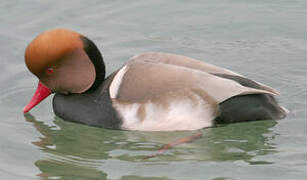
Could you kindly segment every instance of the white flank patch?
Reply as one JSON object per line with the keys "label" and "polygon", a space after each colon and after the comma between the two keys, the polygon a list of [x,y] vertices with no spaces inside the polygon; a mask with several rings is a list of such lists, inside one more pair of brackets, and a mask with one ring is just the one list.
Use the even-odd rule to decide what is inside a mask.
{"label": "white flank patch", "polygon": [[109,89],[110,94],[111,98],[116,98],[121,83],[124,75],[127,71],[128,70],[127,65],[123,67],[117,72],[117,73],[113,79]]}
{"label": "white flank patch", "polygon": [[[130,130],[149,131],[165,131],[188,130],[195,130],[207,127],[211,127],[213,125],[213,121],[215,117],[215,112],[211,104],[208,103],[199,97],[199,101],[196,105],[190,98],[176,99],[171,102],[168,108],[166,108],[162,105],[151,102],[148,102],[143,104],[139,103],[123,104],[115,100],[113,104],[123,119],[122,129]],[[139,118],[138,111],[142,104],[144,106],[145,116],[143,120]]]}

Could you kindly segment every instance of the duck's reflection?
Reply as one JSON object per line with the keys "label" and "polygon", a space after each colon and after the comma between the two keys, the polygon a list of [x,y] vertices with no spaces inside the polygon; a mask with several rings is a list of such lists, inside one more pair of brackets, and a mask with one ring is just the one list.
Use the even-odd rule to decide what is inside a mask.
{"label": "duck's reflection", "polygon": [[[86,160],[81,158],[82,154],[90,154],[91,147],[91,140],[86,133],[82,135],[80,135],[84,132],[78,132],[78,129],[74,129],[74,125],[66,127],[66,124],[59,120],[54,120],[57,127],[45,125],[44,123],[36,120],[30,113],[24,115],[26,121],[33,123],[34,127],[44,136],[38,141],[33,142],[33,144],[39,147],[42,151],[46,152],[46,158],[35,162],[35,165],[40,169],[42,173],[38,174],[42,179],[48,179],[52,177],[56,179],[72,179],[76,180],[80,179],[86,179],[90,180],[99,179],[106,179],[106,174],[103,172],[95,168],[95,163],[90,160]],[[83,147],[88,145],[90,147],[83,149]],[[101,153],[101,157],[105,157],[105,154]],[[90,156],[89,158],[95,159],[95,156]],[[80,158],[77,156],[80,155]],[[96,149],[92,149],[93,151]]]}
{"label": "duck's reflection", "polygon": [[[272,141],[275,135],[271,128],[276,125],[276,121],[263,121],[233,124],[216,128],[211,128],[202,130],[203,134],[202,138],[194,142],[180,145],[159,156],[145,160],[144,157],[155,153],[158,148],[165,144],[173,141],[176,139],[189,136],[196,132],[146,132],[124,131],[110,130],[99,128],[95,128],[73,123],[66,122],[56,117],[54,122],[56,126],[49,126],[37,120],[30,114],[25,114],[26,121],[31,122],[43,136],[40,140],[32,143],[46,153],[46,158],[38,161],[34,164],[43,172],[38,176],[45,177],[69,177],[75,179],[105,179],[109,173],[109,169],[104,167],[110,161],[117,163],[121,163],[127,166],[139,163],[151,163],[154,165],[162,162],[166,163],[182,161],[195,161],[199,162],[206,161],[212,161],[217,162],[241,160],[250,164],[265,164],[274,162],[260,161],[257,158],[276,151]],[[118,172],[122,179],[128,177],[124,172]]]}

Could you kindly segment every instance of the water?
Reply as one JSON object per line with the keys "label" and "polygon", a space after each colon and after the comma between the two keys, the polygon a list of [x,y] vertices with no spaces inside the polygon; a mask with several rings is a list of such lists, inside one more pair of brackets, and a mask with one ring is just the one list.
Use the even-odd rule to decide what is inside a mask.
{"label": "water", "polygon": [[[0,4],[0,96],[0,179],[21,179],[25,180],[42,179],[81,179],[164,180],[174,179],[178,180],[205,179],[215,180],[250,179],[305,179],[307,172],[307,115],[306,108],[307,90],[307,4],[305,0],[288,1],[282,0],[253,1],[249,0],[225,0],[215,1],[203,0],[183,1],[177,0],[117,1],[76,1],[34,0],[28,1],[2,0]],[[189,136],[195,132],[128,132],[102,129],[66,122],[54,116],[51,105],[51,96],[32,111],[32,115],[23,116],[22,110],[33,94],[37,81],[27,70],[24,64],[23,55],[26,46],[39,32],[58,27],[69,28],[84,34],[93,40],[102,51],[107,67],[107,73],[114,71],[133,55],[148,51],[162,51],[189,56],[239,72],[251,78],[272,86],[280,91],[279,102],[293,112],[287,119],[280,121],[266,121],[232,124],[215,128],[204,129],[202,138],[194,142],[178,146],[155,158],[144,160],[144,157],[155,153],[158,148],[178,138]]]}

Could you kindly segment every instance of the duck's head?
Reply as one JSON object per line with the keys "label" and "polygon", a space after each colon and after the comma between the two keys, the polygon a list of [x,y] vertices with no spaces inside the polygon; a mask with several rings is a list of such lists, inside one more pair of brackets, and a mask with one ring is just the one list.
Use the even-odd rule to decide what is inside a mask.
{"label": "duck's head", "polygon": [[103,82],[105,74],[105,66],[101,55],[98,49],[94,43],[83,35],[73,31],[65,29],[57,29],[53,30],[47,31],[37,36],[27,47],[25,53],[25,62],[28,69],[39,79],[39,83],[36,92],[28,105],[24,109],[24,113],[28,112],[36,105],[52,93],[60,93],[64,94],[77,93],[83,93],[87,91],[93,90],[99,86]]}

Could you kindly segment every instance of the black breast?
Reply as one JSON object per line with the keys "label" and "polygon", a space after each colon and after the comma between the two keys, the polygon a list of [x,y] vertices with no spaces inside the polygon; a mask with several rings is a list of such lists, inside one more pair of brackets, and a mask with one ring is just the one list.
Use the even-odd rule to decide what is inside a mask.
{"label": "black breast", "polygon": [[106,128],[119,129],[121,125],[121,121],[116,111],[112,106],[112,102],[110,98],[109,91],[109,87],[114,77],[115,73],[113,73],[105,80],[103,84],[94,91],[90,91],[80,94],[72,94],[68,95],[56,94],[53,99],[53,108],[56,115],[60,117],[64,120],[78,123],[85,124],[90,126],[101,127]]}

